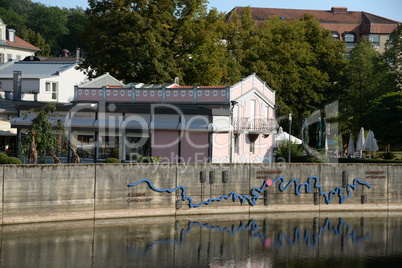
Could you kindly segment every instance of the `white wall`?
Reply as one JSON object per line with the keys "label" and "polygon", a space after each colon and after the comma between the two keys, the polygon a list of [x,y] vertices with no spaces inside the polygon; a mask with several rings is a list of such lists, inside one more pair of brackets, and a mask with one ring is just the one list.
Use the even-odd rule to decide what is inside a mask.
{"label": "white wall", "polygon": [[17,48],[7,47],[0,47],[0,53],[4,54],[4,63],[8,62],[9,60],[9,55],[11,55],[11,57],[13,60],[17,60],[19,56],[19,60],[23,60],[25,57],[30,56],[34,56],[35,54],[35,52],[29,51],[25,51]]}
{"label": "white wall", "polygon": [[[79,85],[86,81],[87,77],[82,71],[77,70],[73,67],[63,72],[61,72],[59,76],[50,77],[48,78],[44,78],[40,80],[40,90],[37,101],[49,102],[56,101],[56,102],[67,103],[72,101],[74,97],[74,86]],[[58,85],[57,100],[52,100],[52,92],[46,92],[46,82],[56,82]]]}

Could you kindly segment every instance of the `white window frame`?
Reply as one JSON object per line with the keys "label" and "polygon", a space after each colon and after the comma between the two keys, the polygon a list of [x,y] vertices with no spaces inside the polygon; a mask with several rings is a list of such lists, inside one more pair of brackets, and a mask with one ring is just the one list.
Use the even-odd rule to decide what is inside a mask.
{"label": "white window frame", "polygon": [[51,98],[53,99],[51,100],[57,100],[58,96],[58,83],[56,82],[49,81],[45,83],[45,92],[48,94],[52,94]]}

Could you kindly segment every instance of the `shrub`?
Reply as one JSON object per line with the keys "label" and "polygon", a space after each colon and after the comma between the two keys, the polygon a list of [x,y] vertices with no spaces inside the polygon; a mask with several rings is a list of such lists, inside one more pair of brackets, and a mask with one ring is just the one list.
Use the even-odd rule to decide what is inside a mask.
{"label": "shrub", "polygon": [[[304,155],[304,151],[303,147],[297,144],[292,143],[291,145],[290,143],[290,148],[291,158],[298,157],[300,157]],[[287,142],[283,142],[278,148],[277,156],[280,156],[286,159],[286,161],[287,161],[289,153],[289,145]]]}
{"label": "shrub", "polygon": [[0,161],[4,159],[7,159],[9,157],[4,153],[0,153]]}
{"label": "shrub", "polygon": [[121,163],[121,161],[119,159],[115,158],[107,158],[105,161],[105,163]]}
{"label": "shrub", "polygon": [[22,164],[22,161],[19,159],[15,157],[8,157],[6,160],[6,164]]}
{"label": "shrub", "polygon": [[391,152],[386,152],[379,156],[379,158],[380,158],[388,160],[392,160],[396,158],[397,157],[395,153]]}

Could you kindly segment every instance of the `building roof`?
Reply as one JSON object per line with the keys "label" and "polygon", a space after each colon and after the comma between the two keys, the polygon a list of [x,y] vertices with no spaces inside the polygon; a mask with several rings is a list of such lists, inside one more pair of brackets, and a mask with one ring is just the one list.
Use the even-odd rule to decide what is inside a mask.
{"label": "building roof", "polygon": [[108,73],[106,73],[98,77],[91,79],[87,82],[81,85],[80,84],[80,88],[99,88],[104,86],[109,88],[113,87],[120,88],[124,86],[124,83],[123,83],[112,76]]}
{"label": "building roof", "polygon": [[[29,50],[38,51],[41,49],[29,43],[22,39],[17,36],[15,36],[15,42],[11,42],[7,40],[6,39],[6,44],[11,47],[25,49]],[[4,46],[4,43],[3,44]]]}
{"label": "building roof", "polygon": [[[389,33],[402,22],[389,19],[362,11],[348,11],[346,7],[334,7],[330,10],[313,10],[291,9],[267,8],[250,7],[253,19],[261,23],[270,17],[279,17],[285,20],[293,20],[303,18],[305,13],[311,14],[319,20],[320,24],[350,24],[354,25],[373,24],[379,24],[388,25],[391,27],[381,27],[377,28],[377,31],[382,31],[377,33]],[[236,12],[241,15],[246,7],[236,7],[231,11],[229,13],[229,17],[232,12]]]}
{"label": "building roof", "polygon": [[191,89],[195,88],[202,89],[224,89],[227,87],[225,86],[184,86],[174,85],[168,88],[181,89]]}
{"label": "building roof", "polygon": [[57,76],[61,73],[67,70],[75,67],[78,63],[64,62],[42,62],[38,61],[26,62],[22,61],[16,62],[10,61],[0,66],[0,78],[13,78],[13,71],[22,71],[21,77],[26,79],[29,78],[37,79],[50,77]]}

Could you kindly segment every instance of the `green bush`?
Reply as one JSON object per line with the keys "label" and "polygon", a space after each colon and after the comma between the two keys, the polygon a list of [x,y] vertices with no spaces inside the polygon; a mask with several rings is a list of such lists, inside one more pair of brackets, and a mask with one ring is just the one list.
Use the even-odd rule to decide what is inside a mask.
{"label": "green bush", "polygon": [[107,158],[105,161],[105,163],[121,163],[121,161],[119,159],[115,158]]}
{"label": "green bush", "polygon": [[7,159],[9,157],[4,153],[0,153],[0,161],[4,159]]}
{"label": "green bush", "polygon": [[379,158],[380,158],[388,160],[392,160],[396,158],[398,156],[395,153],[391,152],[386,152],[379,156]]}
{"label": "green bush", "polygon": [[6,160],[6,164],[22,164],[22,161],[19,159],[15,157],[8,157]]}
{"label": "green bush", "polygon": [[[302,146],[297,144],[292,143],[290,146],[291,157],[299,157],[304,155],[304,150]],[[279,146],[278,151],[278,155],[280,155],[288,159],[289,151],[289,144],[286,142],[284,142]]]}

